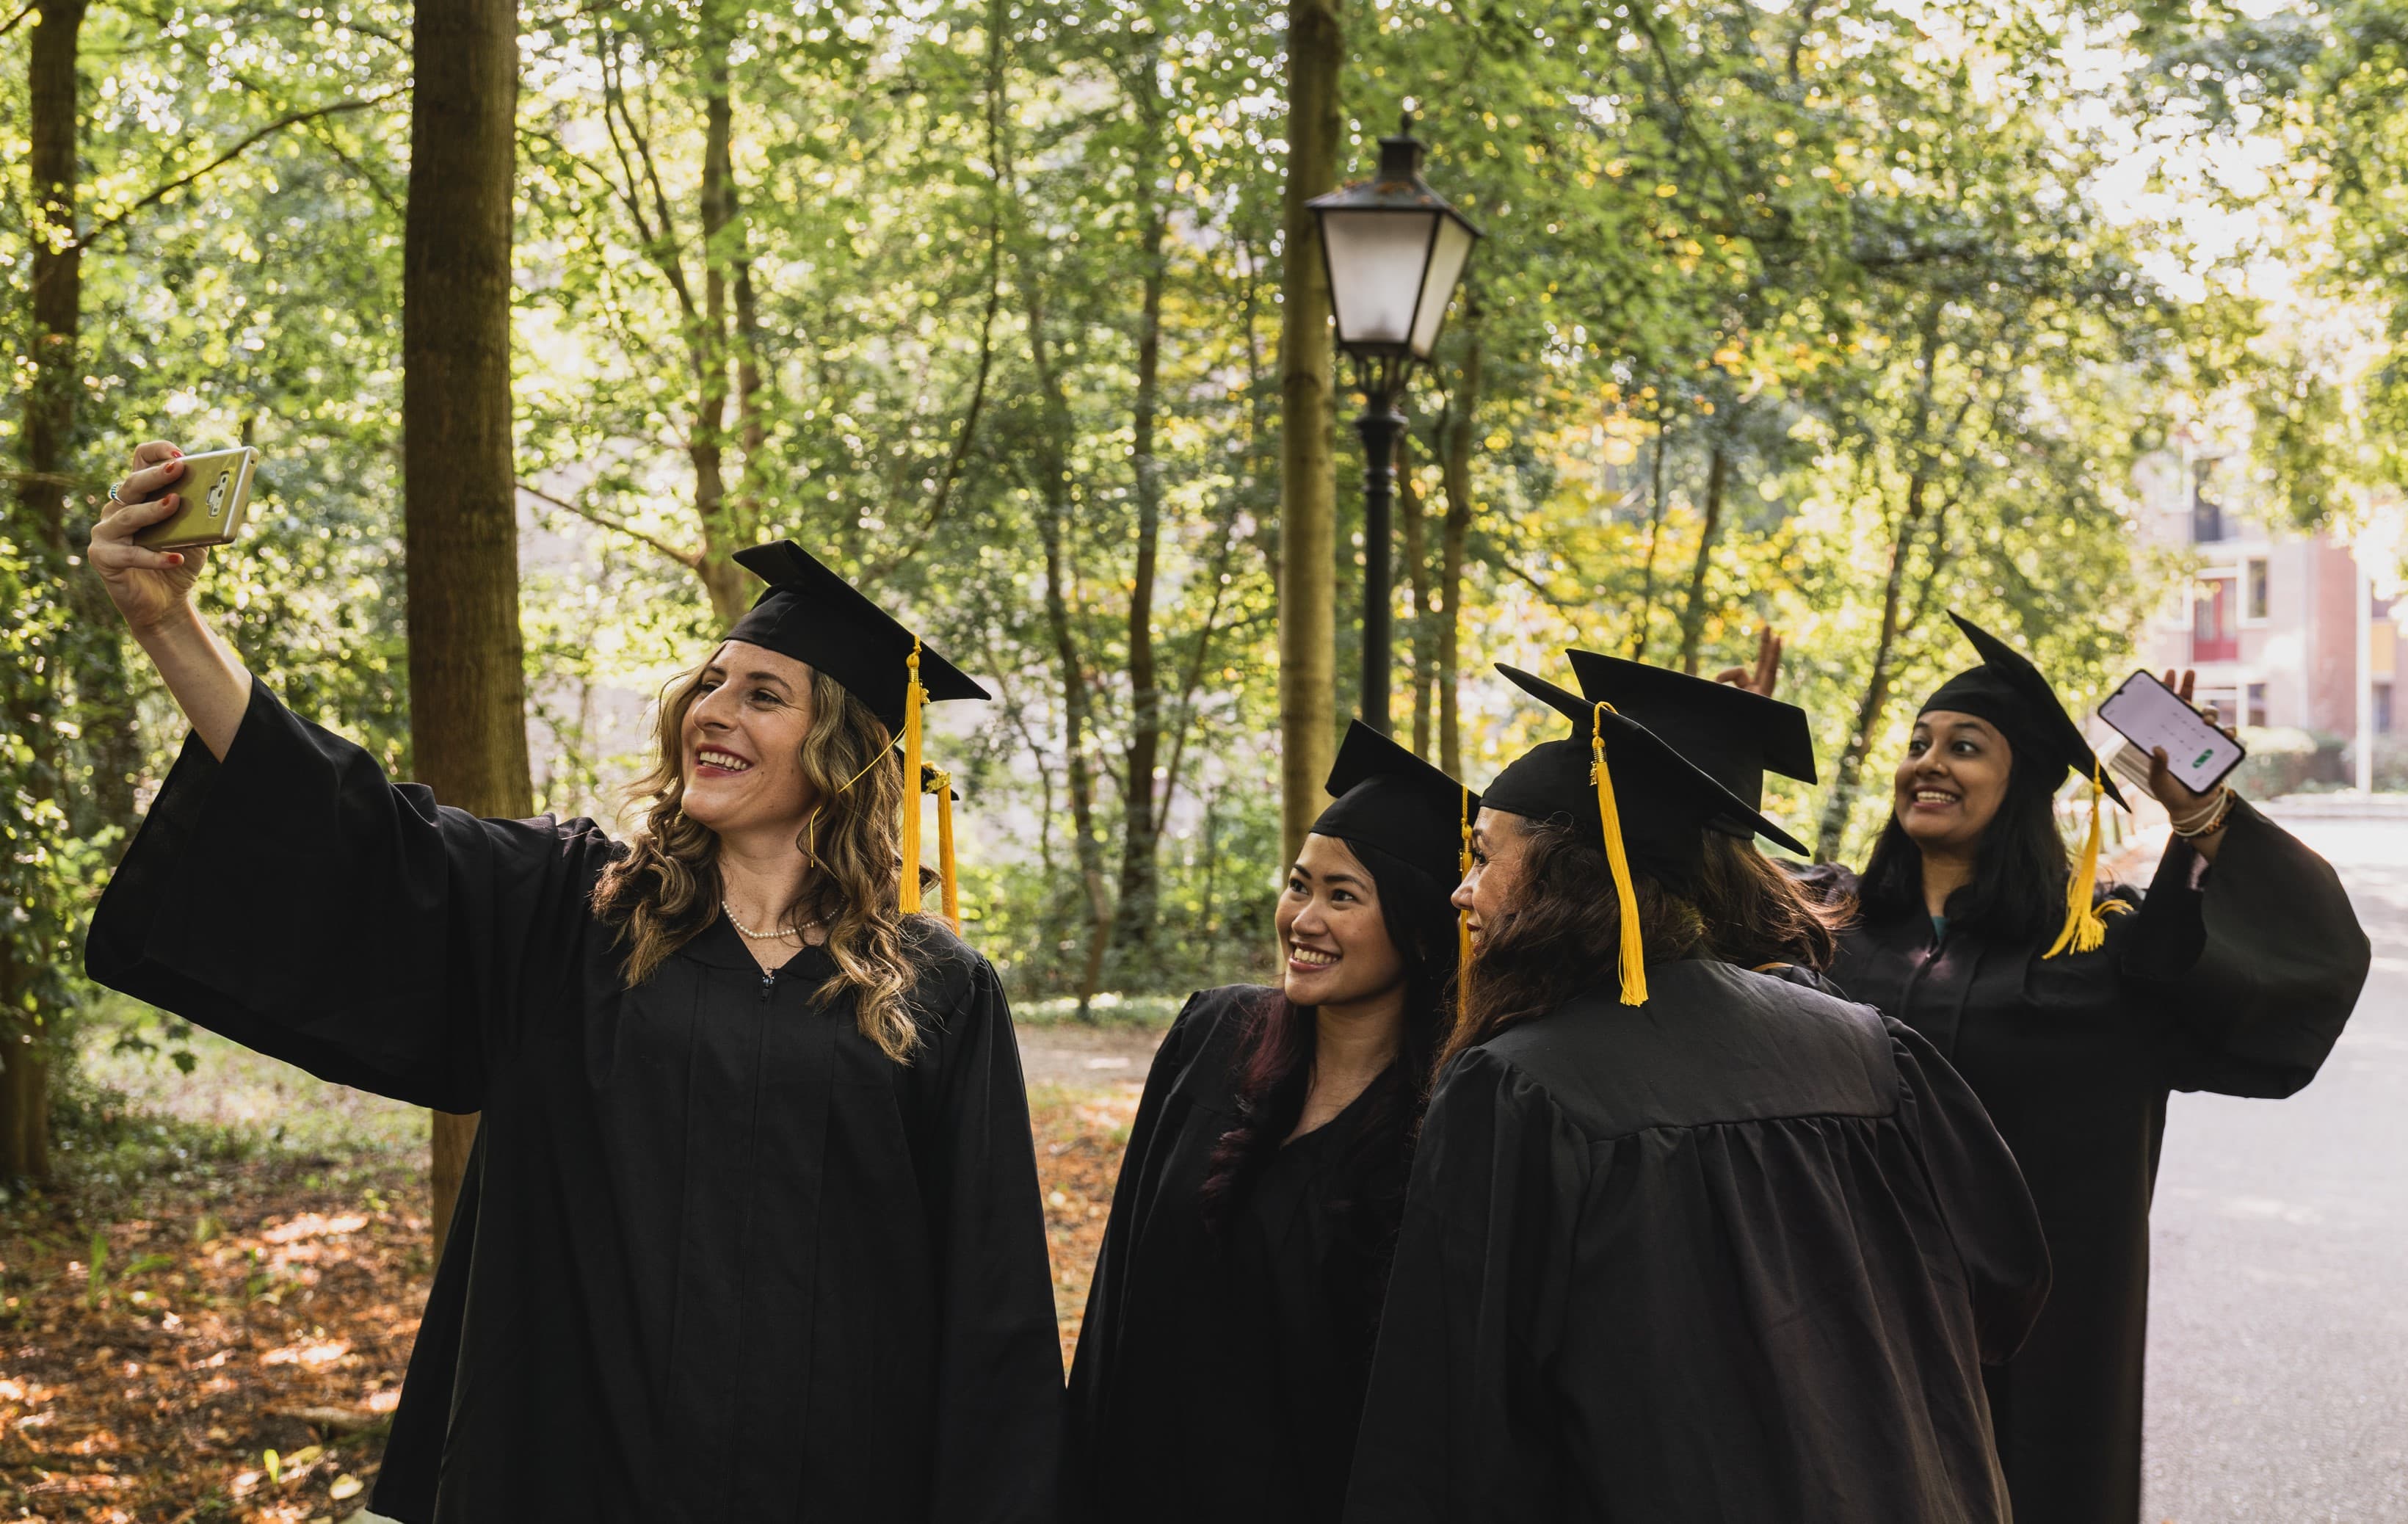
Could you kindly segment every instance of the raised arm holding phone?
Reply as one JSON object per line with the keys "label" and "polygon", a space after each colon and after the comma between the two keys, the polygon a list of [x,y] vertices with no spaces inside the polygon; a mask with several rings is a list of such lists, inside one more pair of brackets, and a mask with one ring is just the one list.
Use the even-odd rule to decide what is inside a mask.
{"label": "raised arm holding phone", "polygon": [[[2094,884],[2090,858],[2071,860],[2055,818],[2054,796],[2071,769],[2120,802],[2120,793],[2041,672],[2001,640],[1958,618],[1981,659],[1927,698],[1895,773],[1892,813],[1860,874],[1828,864],[1804,875],[1834,904],[1853,908],[1829,974],[1844,991],[1924,1033],[1971,1085],[2012,1148],[2046,1227],[2055,1284],[2031,1337],[2011,1361],[1985,1371],[2000,1454],[2017,1517],[2057,1524],[2131,1524],[2138,1514],[2149,1253],[2148,1213],[2171,1089],[2286,1098],[2312,1081],[2352,1012],[2370,965],[2370,946],[2333,869],[2226,786],[2193,791],[2162,749],[2154,749],[2146,786],[2168,809],[2175,833],[2148,889]],[[1768,693],[1779,645],[1768,640],[1769,659],[1723,678]],[[2165,689],[2186,705],[2195,692],[2192,674],[2167,674]]]}
{"label": "raised arm holding phone", "polygon": [[1009,1013],[994,970],[937,917],[916,913],[896,864],[908,769],[891,749],[911,704],[986,696],[933,650],[790,541],[738,555],[771,585],[701,664],[666,687],[640,829],[620,843],[592,821],[482,821],[385,778],[367,753],[286,711],[202,620],[191,599],[205,554],[143,548],[134,536],[176,511],[186,467],[172,444],[144,444],[91,542],[91,561],[194,730],[103,899],[86,950],[93,978],[334,1081],[484,1120],[387,1445],[373,1506],[395,1520],[812,1518],[1038,1524],[1053,1517],[1062,1374],[1025,1099]]}
{"label": "raised arm holding phone", "polygon": [[251,678],[236,654],[207,627],[192,598],[208,550],[153,551],[135,542],[136,532],[172,517],[184,502],[177,489],[185,473],[181,450],[162,440],[138,446],[129,474],[111,493],[116,507],[94,526],[88,557],[136,640],[153,663],[185,716],[212,755],[223,760],[250,701]]}

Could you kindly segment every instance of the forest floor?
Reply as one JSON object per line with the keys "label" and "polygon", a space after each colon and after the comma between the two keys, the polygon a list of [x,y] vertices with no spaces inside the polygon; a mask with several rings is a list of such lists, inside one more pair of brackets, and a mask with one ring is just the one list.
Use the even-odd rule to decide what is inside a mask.
{"label": "forest floor", "polygon": [[[49,1193],[0,1199],[0,1519],[87,1524],[330,1524],[357,1513],[371,1488],[431,1273],[423,1113],[335,1086],[201,1033],[189,1078],[157,1057],[93,1050],[58,1141],[58,1185]],[[1074,1343],[1118,1165],[1159,1026],[1042,1023],[1022,1030],[1066,1365]]]}

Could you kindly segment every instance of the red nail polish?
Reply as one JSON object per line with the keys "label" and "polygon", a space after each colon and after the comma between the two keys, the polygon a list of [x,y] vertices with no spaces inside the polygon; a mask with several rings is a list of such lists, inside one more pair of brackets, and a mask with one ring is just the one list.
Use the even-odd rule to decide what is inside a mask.
{"label": "red nail polish", "polygon": [[184,556],[179,553],[170,553],[170,559],[174,565],[179,566],[184,563]]}

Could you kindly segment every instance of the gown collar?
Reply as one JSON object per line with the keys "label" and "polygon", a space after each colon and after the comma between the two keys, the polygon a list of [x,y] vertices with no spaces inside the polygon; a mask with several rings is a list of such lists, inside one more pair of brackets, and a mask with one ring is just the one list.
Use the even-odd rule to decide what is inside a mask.
{"label": "gown collar", "polygon": [[[735,970],[761,975],[765,970],[724,913],[716,916],[707,927],[678,949],[677,955],[712,968]],[[782,977],[816,971],[829,960],[824,945],[804,947],[775,971]]]}

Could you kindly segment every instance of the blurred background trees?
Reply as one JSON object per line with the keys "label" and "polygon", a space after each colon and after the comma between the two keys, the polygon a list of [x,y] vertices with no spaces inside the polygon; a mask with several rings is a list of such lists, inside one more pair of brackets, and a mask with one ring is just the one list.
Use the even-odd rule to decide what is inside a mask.
{"label": "blurred background trees", "polygon": [[[645,742],[644,706],[751,596],[732,551],[790,535],[847,569],[998,693],[989,712],[937,722],[963,792],[970,932],[1024,999],[1182,989],[1258,973],[1283,837],[1282,769],[1315,776],[1350,703],[1364,554],[1397,558],[1398,735],[1477,784],[1546,725],[1487,675],[1496,659],[1546,668],[1568,641],[1710,673],[1744,656],[1768,621],[1791,637],[1786,696],[1813,712],[1827,784],[1775,794],[1774,810],[1832,856],[1860,850],[1913,698],[1963,657],[1942,612],[1953,606],[2023,640],[2070,686],[2113,682],[2171,573],[2130,551],[2131,463],[2175,424],[2243,409],[2306,521],[2399,471],[2395,367],[2343,363],[2240,294],[2243,266],[2273,256],[2379,314],[2399,303],[2401,24],[2384,4],[2247,18],[1991,0],[1957,5],[1306,0],[922,0],[897,7],[657,0],[601,8],[522,3],[509,279],[519,641],[535,807],[609,817]],[[75,560],[132,443],[256,444],[266,462],[253,536],[211,564],[204,598],[271,686],[408,776],[442,770],[411,724],[410,677],[509,653],[504,633],[437,636],[405,615],[421,493],[453,490],[404,424],[410,214],[453,192],[412,178],[411,9],[382,0],[298,7],[41,0],[0,16],[0,328],[12,362],[0,437],[10,473],[0,556],[0,1001],[7,1019],[0,1172],[39,1172],[42,1056],[75,1019],[80,920],[181,734]],[[1410,105],[1431,149],[1428,178],[1486,231],[1436,362],[1414,385],[1394,544],[1362,545],[1351,400],[1316,350],[1318,257],[1298,267],[1297,200],[1370,168],[1376,137]],[[2275,141],[2280,168],[2215,191],[2258,231],[2214,247],[2125,187],[2257,154]],[[408,289],[437,340],[469,290]]]}

